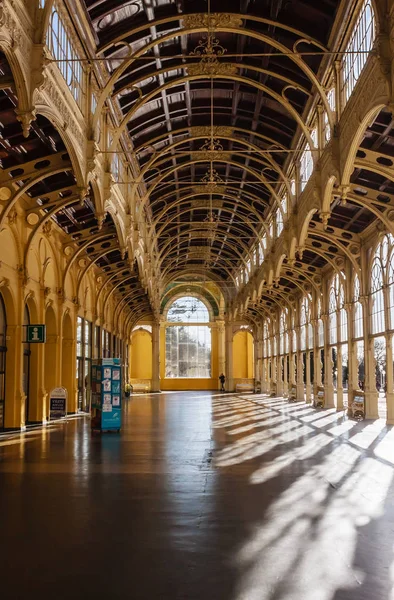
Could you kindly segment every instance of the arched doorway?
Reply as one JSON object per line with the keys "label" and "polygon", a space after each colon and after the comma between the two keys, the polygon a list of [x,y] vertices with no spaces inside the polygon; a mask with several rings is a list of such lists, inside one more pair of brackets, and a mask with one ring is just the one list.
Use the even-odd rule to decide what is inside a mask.
{"label": "arched doorway", "polygon": [[6,373],[6,354],[7,350],[6,339],[7,324],[6,311],[4,301],[2,296],[0,293],[0,429],[4,429],[5,409],[5,395]]}
{"label": "arched doorway", "polygon": [[137,328],[132,332],[130,349],[131,351],[130,374],[130,381],[134,388],[143,387],[143,389],[150,388],[152,377],[152,326],[142,326]]}
{"label": "arched doorway", "polygon": [[165,334],[161,340],[161,352],[165,359],[162,369],[162,389],[215,389],[218,384],[217,361],[217,332],[211,328],[213,318],[211,309],[205,301],[196,296],[188,295],[181,296],[170,302],[166,311]]}
{"label": "arched doorway", "polygon": [[233,340],[233,374],[235,385],[238,379],[242,383],[245,379],[252,380],[254,377],[254,344],[253,335],[245,329],[241,329],[235,333]]}

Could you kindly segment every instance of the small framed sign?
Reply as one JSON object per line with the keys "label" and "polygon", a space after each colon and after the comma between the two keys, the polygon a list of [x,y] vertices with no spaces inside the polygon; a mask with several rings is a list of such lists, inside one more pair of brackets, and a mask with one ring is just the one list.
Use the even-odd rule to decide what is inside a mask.
{"label": "small framed sign", "polygon": [[67,413],[67,391],[64,387],[59,387],[51,390],[50,394],[49,409],[50,414],[49,415],[50,419],[57,419],[66,417]]}
{"label": "small framed sign", "polygon": [[35,324],[33,325],[26,325],[26,343],[46,343],[46,324]]}

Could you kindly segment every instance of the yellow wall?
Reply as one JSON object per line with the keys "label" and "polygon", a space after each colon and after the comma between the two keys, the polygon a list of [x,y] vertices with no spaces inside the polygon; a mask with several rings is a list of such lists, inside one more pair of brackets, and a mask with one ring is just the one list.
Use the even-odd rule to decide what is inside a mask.
{"label": "yellow wall", "polygon": [[130,365],[130,379],[152,379],[152,338],[150,333],[142,328],[133,333],[130,346],[130,355],[129,359]]}
{"label": "yellow wall", "polygon": [[239,379],[254,378],[254,350],[253,337],[249,332],[242,330],[235,334],[233,341],[233,375],[234,379]]}
{"label": "yellow wall", "polygon": [[190,390],[219,389],[219,383],[218,379],[219,375],[218,368],[218,334],[217,329],[213,326],[211,330],[211,378],[202,379],[192,378],[165,378],[165,327],[161,328],[160,337],[160,362],[161,390]]}

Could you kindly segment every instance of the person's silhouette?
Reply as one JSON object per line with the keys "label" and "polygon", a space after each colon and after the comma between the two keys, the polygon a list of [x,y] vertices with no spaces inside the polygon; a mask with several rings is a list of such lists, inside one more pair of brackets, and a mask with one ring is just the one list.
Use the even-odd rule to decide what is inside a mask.
{"label": "person's silhouette", "polygon": [[225,375],[222,373],[219,377],[219,378],[221,385],[221,390],[219,390],[224,392],[225,390],[224,386],[225,382]]}

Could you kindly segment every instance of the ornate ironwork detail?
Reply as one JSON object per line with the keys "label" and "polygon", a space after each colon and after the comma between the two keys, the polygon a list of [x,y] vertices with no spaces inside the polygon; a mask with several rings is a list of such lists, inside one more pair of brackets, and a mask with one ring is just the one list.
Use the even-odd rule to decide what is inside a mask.
{"label": "ornate ironwork detail", "polygon": [[192,160],[202,160],[210,162],[211,161],[229,161],[231,158],[231,153],[227,152],[204,150],[200,149],[199,151],[192,153]]}
{"label": "ornate ironwork detail", "polygon": [[191,201],[191,206],[194,208],[202,208],[200,209],[212,207],[217,208],[222,208],[223,206],[223,200],[213,199],[214,200],[197,199]]}
{"label": "ornate ironwork detail", "polygon": [[211,189],[215,188],[219,184],[223,184],[224,182],[217,171],[213,168],[211,167],[203,177],[202,176],[201,182],[206,185],[210,186]]}
{"label": "ornate ironwork detail", "polygon": [[200,148],[201,151],[213,151],[222,152],[223,150],[223,146],[220,140],[214,137],[211,139],[206,139],[204,143]]}
{"label": "ornate ironwork detail", "polygon": [[216,194],[224,194],[226,190],[226,186],[224,185],[217,185],[213,191],[211,183],[207,185],[203,184],[200,184],[202,185],[197,185],[193,187],[193,189],[194,193],[199,194],[204,193],[209,194],[214,192]]}
{"label": "ornate ironwork detail", "polygon": [[204,143],[200,148],[199,151],[193,153],[193,158],[199,160],[204,159],[202,160],[213,161],[218,160],[223,161],[227,161],[231,159],[231,153],[223,150],[223,146],[220,140],[216,138],[212,138],[210,139],[206,139]]}
{"label": "ornate ironwork detail", "polygon": [[206,138],[210,137],[212,133],[215,138],[222,137],[231,137],[234,133],[234,129],[231,127],[217,125],[213,127],[213,129],[209,126],[200,126],[192,127],[191,130],[193,137],[206,137]]}
{"label": "ornate ironwork detail", "polygon": [[219,62],[218,58],[223,56],[227,51],[220,43],[220,41],[209,32],[208,34],[203,36],[199,41],[199,43],[189,55],[193,57],[200,57],[201,59],[198,63],[187,65],[188,75],[233,75],[237,73],[238,69],[237,65],[230,63]]}
{"label": "ornate ironwork detail", "polygon": [[213,13],[209,15],[206,13],[198,13],[196,14],[184,15],[182,18],[183,26],[188,29],[205,28],[213,30],[229,27],[234,28],[238,28],[243,25],[243,21],[240,16],[229,13]]}

